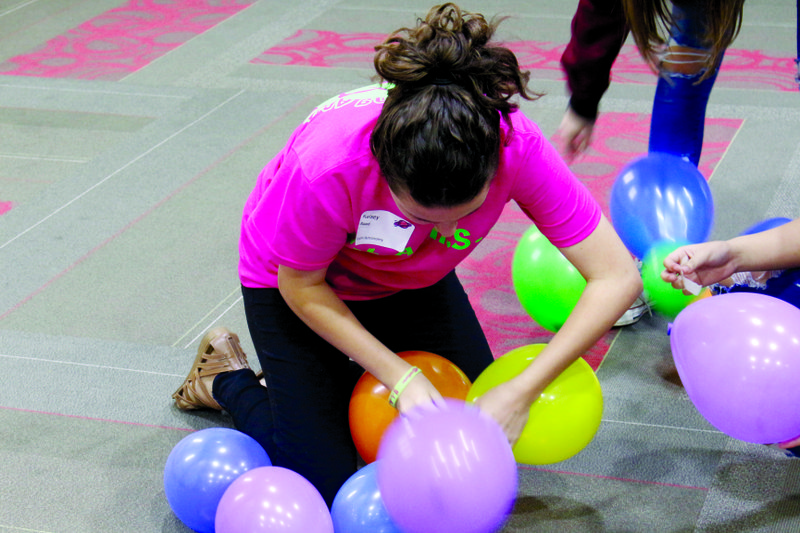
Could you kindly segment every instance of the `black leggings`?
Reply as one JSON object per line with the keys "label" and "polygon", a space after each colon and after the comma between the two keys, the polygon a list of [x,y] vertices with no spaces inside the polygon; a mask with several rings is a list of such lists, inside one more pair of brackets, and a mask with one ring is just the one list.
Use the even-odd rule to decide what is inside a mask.
{"label": "black leggings", "polygon": [[[256,439],[265,449],[274,465],[288,468],[302,475],[316,487],[330,506],[339,488],[357,469],[357,453],[350,434],[348,418],[349,399],[356,382],[364,370],[309,329],[288,307],[277,289],[255,289],[243,287],[244,302],[250,334],[267,381],[268,389],[261,387],[252,371],[238,371],[220,375],[214,380],[213,395],[231,415],[236,428]],[[392,351],[418,350],[431,352],[449,359],[473,381],[494,360],[490,348],[465,292],[455,274],[451,271],[443,280],[428,288],[404,291],[388,297],[366,301],[347,301],[347,305],[363,325]]]}

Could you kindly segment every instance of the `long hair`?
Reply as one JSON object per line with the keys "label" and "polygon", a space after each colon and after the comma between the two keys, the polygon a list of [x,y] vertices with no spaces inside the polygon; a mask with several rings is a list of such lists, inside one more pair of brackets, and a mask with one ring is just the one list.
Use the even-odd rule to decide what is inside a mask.
{"label": "long hair", "polygon": [[462,11],[456,4],[448,3],[431,8],[425,19],[418,19],[416,27],[398,29],[376,48],[374,63],[378,78],[390,84],[387,97],[371,137],[371,148],[390,187],[396,193],[410,195],[413,200],[427,207],[449,207],[465,203],[476,197],[487,185],[497,170],[501,143],[500,117],[510,125],[510,116],[519,106],[510,100],[517,94],[531,100],[541,96],[526,89],[529,73],[521,71],[515,55],[505,47],[489,43],[500,21],[487,22],[482,15]]}
{"label": "long hair", "polygon": [[742,26],[744,0],[672,0],[622,0],[627,21],[639,51],[644,57],[650,57],[668,41],[670,29],[676,24],[671,12],[672,3],[678,6],[687,5],[703,5],[705,29],[704,36],[705,45],[709,52],[701,81],[714,73],[724,52],[737,36]]}

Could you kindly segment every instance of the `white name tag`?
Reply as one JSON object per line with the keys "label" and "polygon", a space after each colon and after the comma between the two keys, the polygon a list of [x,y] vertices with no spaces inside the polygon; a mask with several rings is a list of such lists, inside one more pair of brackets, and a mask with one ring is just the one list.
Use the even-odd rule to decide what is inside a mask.
{"label": "white name tag", "polygon": [[414,225],[395,214],[384,210],[375,210],[362,213],[356,235],[355,246],[378,246],[391,249],[400,252],[404,251],[409,240],[414,230]]}

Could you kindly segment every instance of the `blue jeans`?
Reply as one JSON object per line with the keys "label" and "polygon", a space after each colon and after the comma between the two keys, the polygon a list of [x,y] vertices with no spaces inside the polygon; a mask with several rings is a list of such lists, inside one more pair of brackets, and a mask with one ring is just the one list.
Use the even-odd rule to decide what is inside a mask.
{"label": "blue jeans", "polygon": [[[714,68],[714,73],[703,81],[698,83],[705,70],[693,75],[689,75],[666,71],[662,71],[658,81],[653,105],[648,152],[665,152],[687,159],[697,166],[701,155],[704,132],[704,125],[707,103],[717,75],[719,63]],[[689,3],[684,6],[673,6],[672,14],[676,23],[670,30],[671,39],[675,44],[700,50],[707,50],[708,46],[704,41],[705,28],[704,13],[697,3]]]}
{"label": "blue jeans", "polygon": [[[288,468],[302,475],[316,487],[330,506],[341,485],[358,469],[358,455],[350,434],[348,412],[351,393],[363,369],[316,334],[291,311],[277,289],[254,289],[243,287],[243,297],[250,333],[269,388],[261,387],[250,369],[222,374],[214,380],[213,395],[232,416],[235,427],[261,443],[274,465]],[[465,292],[455,273],[451,273],[429,288],[402,291],[389,297],[366,301],[345,302],[361,323],[393,352],[418,350],[431,352],[449,359],[473,381],[494,360],[487,341]]]}

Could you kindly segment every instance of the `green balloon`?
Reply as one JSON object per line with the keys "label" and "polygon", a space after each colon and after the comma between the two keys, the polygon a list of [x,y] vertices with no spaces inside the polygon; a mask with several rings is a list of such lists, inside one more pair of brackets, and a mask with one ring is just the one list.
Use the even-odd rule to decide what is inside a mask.
{"label": "green balloon", "polygon": [[542,327],[552,332],[558,332],[574,308],[586,285],[586,281],[580,273],[546,237],[535,226],[531,226],[522,236],[515,250],[512,263],[512,278],[516,294],[524,310]]}
{"label": "green balloon", "polygon": [[657,241],[648,251],[642,259],[642,277],[644,293],[654,311],[658,312],[672,319],[676,317],[684,308],[697,299],[695,295],[685,295],[682,290],[676,289],[669,283],[662,280],[661,274],[664,270],[663,261],[672,251],[687,243],[667,241]]}

